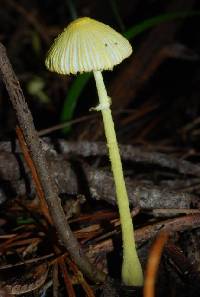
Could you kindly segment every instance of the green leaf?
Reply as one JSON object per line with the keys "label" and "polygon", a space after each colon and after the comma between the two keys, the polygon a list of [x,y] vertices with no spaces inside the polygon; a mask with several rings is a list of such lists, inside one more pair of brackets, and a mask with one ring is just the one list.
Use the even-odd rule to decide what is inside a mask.
{"label": "green leaf", "polygon": [[[30,218],[26,217],[28,218],[21,216],[19,218],[18,216],[16,221],[17,225],[34,224],[33,223],[35,222],[33,218]],[[17,230],[17,229],[18,228],[14,229]]]}
{"label": "green leaf", "polygon": [[[89,80],[91,76],[91,73],[86,73],[78,76],[77,77],[73,82],[69,90],[62,109],[61,118],[61,122],[63,122],[71,120],[73,116],[77,103],[79,97],[83,90],[85,86]],[[67,133],[70,131],[71,127],[69,126],[63,129],[64,134],[65,133]]]}
{"label": "green leaf", "polygon": [[183,12],[178,12],[163,14],[147,19],[135,25],[127,30],[124,34],[125,37],[130,40],[131,39],[150,28],[155,26],[158,25],[163,22],[170,21],[181,18],[185,18],[189,17],[196,16],[200,15],[200,12],[198,11],[181,11]]}

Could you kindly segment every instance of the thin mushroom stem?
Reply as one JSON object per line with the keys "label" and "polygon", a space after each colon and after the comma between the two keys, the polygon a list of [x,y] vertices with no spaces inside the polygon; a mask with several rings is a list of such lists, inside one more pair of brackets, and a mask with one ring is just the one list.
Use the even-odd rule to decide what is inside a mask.
{"label": "thin mushroom stem", "polygon": [[122,272],[122,280],[125,285],[143,286],[143,274],[140,262],[137,254],[134,236],[134,232],[132,220],[130,212],[129,203],[123,172],[121,160],[113,121],[110,107],[111,99],[108,97],[101,71],[94,71],[94,75],[100,103],[95,109],[97,110],[101,110],[102,114],[106,138],[109,151],[109,155],[116,188],[116,194],[119,211],[120,218],[122,231],[123,253]]}

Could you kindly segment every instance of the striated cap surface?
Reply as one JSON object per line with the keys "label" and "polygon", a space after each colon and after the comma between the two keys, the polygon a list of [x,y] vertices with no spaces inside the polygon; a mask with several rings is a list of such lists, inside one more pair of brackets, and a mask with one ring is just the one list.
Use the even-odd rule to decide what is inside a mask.
{"label": "striated cap surface", "polygon": [[128,40],[109,26],[88,17],[84,17],[76,20],[69,24],[69,26],[56,38],[47,55],[45,63],[47,68],[52,71],[62,74],[71,74],[101,70],[112,70],[113,67],[132,54],[132,48]]}

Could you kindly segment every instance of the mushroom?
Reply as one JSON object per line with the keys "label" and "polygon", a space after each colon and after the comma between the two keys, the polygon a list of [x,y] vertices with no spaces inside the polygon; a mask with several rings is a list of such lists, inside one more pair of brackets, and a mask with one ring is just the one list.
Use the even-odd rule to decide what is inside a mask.
{"label": "mushroom", "polygon": [[88,17],[82,17],[70,23],[66,29],[55,40],[49,51],[45,62],[46,66],[50,71],[54,71],[60,74],[74,74],[86,72],[93,72],[99,97],[99,104],[94,109],[102,112],[104,127],[115,184],[117,201],[120,217],[122,233],[123,250],[122,273],[122,281],[127,285],[142,286],[143,282],[143,274],[140,262],[137,253],[135,244],[133,224],[130,212],[128,196],[125,184],[121,160],[110,107],[111,101],[107,94],[102,75],[102,70],[112,70],[114,66],[120,63],[126,58],[130,56],[132,52],[132,48],[128,40],[109,26]]}

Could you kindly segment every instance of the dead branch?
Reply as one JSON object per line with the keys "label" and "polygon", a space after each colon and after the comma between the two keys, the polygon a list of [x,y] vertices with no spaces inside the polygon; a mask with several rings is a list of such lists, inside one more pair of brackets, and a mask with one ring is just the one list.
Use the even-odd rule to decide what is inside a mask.
{"label": "dead branch", "polygon": [[50,175],[49,167],[47,161],[45,152],[42,148],[38,135],[35,129],[32,117],[18,80],[14,72],[7,56],[5,47],[0,43],[0,73],[7,90],[18,120],[20,127],[22,130],[33,161],[35,165],[42,186],[52,219],[61,240],[81,270],[90,278],[94,281],[101,281],[105,280],[105,275],[95,269],[88,260],[70,228],[60,202],[56,185]]}
{"label": "dead branch", "polygon": [[[155,238],[158,232],[165,231],[170,233],[171,234],[175,232],[182,232],[187,230],[191,230],[200,227],[200,214],[195,214],[193,215],[189,215],[161,221],[135,230],[135,238],[138,245],[141,245],[148,240]],[[110,238],[105,240],[98,243],[92,244],[87,248],[87,252],[91,257],[99,253],[108,253],[114,250],[113,240]]]}
{"label": "dead branch", "polygon": [[[175,158],[163,153],[155,152],[148,150],[141,146],[137,147],[130,145],[120,145],[121,158],[125,161],[129,161],[149,164],[156,165],[174,170],[182,174],[184,174],[200,176],[200,166],[187,161]],[[58,145],[61,153],[66,154],[74,155],[78,155],[86,157],[97,156],[107,156],[107,148],[105,144],[101,142],[79,141],[75,142],[71,141],[70,142],[63,140],[58,140],[57,146]]]}
{"label": "dead branch", "polygon": [[[152,184],[148,185],[139,183],[134,181],[129,178],[126,179],[127,188],[129,195],[130,202],[134,208],[139,205],[141,209],[168,208],[179,208],[188,209],[192,206],[194,207],[198,205],[199,201],[198,197],[192,194],[186,192],[170,190],[170,187],[159,187]],[[34,189],[27,165],[19,163],[19,154],[0,150],[0,179],[11,186],[9,187],[14,191],[13,195],[23,195],[25,194],[34,195]],[[79,176],[70,162],[63,158],[63,155],[59,155],[47,154],[48,162],[51,174],[58,187],[59,194],[69,194],[76,195],[80,193],[85,194],[82,189],[79,188]],[[96,200],[104,200],[113,205],[115,205],[114,188],[113,176],[107,171],[94,168],[84,163],[84,166],[79,165],[84,174],[92,198]],[[2,182],[0,186],[0,201],[4,201],[8,196]],[[9,148],[2,144],[1,148]],[[24,165],[24,169],[19,169]]]}
{"label": "dead branch", "polygon": [[[130,161],[138,163],[143,163],[148,164],[155,165],[177,171],[178,173],[196,176],[199,177],[200,175],[200,165],[191,163],[191,162],[176,158],[166,154],[152,151],[140,146],[137,147],[132,145],[120,145],[121,158],[125,161]],[[44,141],[42,143],[43,149],[56,154],[55,148],[59,148],[59,153],[69,155],[67,156],[98,157],[107,156],[107,149],[105,143],[101,142],[79,141],[67,141],[62,139],[58,139],[54,145],[49,138],[44,138]],[[20,150],[17,142],[13,144],[10,142],[0,142],[0,151],[9,152],[13,152],[12,146],[15,146],[15,152],[19,154]]]}

